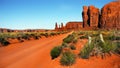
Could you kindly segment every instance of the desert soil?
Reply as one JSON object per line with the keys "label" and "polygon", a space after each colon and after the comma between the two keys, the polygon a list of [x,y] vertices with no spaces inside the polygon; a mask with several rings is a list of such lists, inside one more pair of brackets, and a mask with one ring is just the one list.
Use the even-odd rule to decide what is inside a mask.
{"label": "desert soil", "polygon": [[[69,34],[71,34],[69,33],[67,34],[66,34],[55,36],[54,37],[42,38],[38,40],[33,40],[20,43],[11,44],[8,46],[4,47],[0,47],[0,68],[70,68],[65,66],[60,65],[59,61],[60,57],[57,58],[53,60],[51,59],[50,54],[51,49],[55,46],[57,46],[61,44],[63,39],[64,38]],[[119,68],[120,66],[120,57],[115,55],[113,55],[108,57],[104,59],[102,59],[97,57],[93,57],[89,59],[83,59],[77,58],[76,63],[70,67],[73,68]],[[80,50],[84,45],[86,42],[86,40],[80,40],[76,43],[77,49],[75,52],[75,53],[79,53],[78,49]]]}

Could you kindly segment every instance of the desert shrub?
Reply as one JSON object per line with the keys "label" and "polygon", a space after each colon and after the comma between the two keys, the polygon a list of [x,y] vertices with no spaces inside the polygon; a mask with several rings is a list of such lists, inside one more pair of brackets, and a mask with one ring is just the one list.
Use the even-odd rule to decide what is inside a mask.
{"label": "desert shrub", "polygon": [[86,33],[82,32],[79,32],[78,35],[84,35]]}
{"label": "desert shrub", "polygon": [[49,36],[48,33],[42,33],[39,35],[44,36],[47,38]]}
{"label": "desert shrub", "polygon": [[37,39],[41,38],[40,34],[34,33],[30,35],[35,39]]}
{"label": "desert shrub", "polygon": [[23,34],[21,35],[22,39],[29,40],[30,40],[30,35],[28,34]]}
{"label": "desert shrub", "polygon": [[56,35],[57,34],[53,32],[49,34],[51,35],[52,36]]}
{"label": "desert shrub", "polygon": [[61,46],[62,46],[62,48],[68,47],[68,44],[64,42],[63,42]]}
{"label": "desert shrub", "polygon": [[97,33],[95,34],[90,35],[93,37],[99,36],[99,33]]}
{"label": "desert shrub", "polygon": [[82,36],[80,36],[80,39],[88,39],[88,36],[86,35]]}
{"label": "desert shrub", "polygon": [[120,36],[116,36],[115,39],[116,40],[120,40]]}
{"label": "desert shrub", "polygon": [[102,43],[101,47],[103,52],[104,53],[108,53],[113,50],[114,50],[114,44],[113,43],[109,41],[109,42]]}
{"label": "desert shrub", "polygon": [[3,46],[7,46],[9,43],[10,45],[9,41],[5,40],[4,38],[0,38],[0,42]]}
{"label": "desert shrub", "polygon": [[60,62],[62,65],[69,66],[75,63],[76,59],[75,55],[72,53],[68,51],[66,52],[64,52],[61,57]]}
{"label": "desert shrub", "polygon": [[38,39],[40,38],[37,36],[32,37],[37,40]]}
{"label": "desert shrub", "polygon": [[75,39],[74,38],[73,43],[77,43],[77,39]]}
{"label": "desert shrub", "polygon": [[62,48],[61,50],[61,46],[57,46],[55,47],[51,50],[50,54],[52,58],[52,59],[56,58],[60,55]]}
{"label": "desert shrub", "polygon": [[72,50],[76,50],[76,47],[74,45],[70,45],[70,47]]}
{"label": "desert shrub", "polygon": [[69,43],[73,41],[74,37],[73,35],[68,35],[67,37],[62,40],[66,43]]}
{"label": "desert shrub", "polygon": [[104,37],[106,40],[113,40],[111,41],[115,40],[115,35],[108,35]]}
{"label": "desert shrub", "polygon": [[112,40],[110,41],[116,40],[120,40],[120,36],[112,35],[110,34],[104,37],[106,40]]}
{"label": "desert shrub", "polygon": [[21,40],[21,37],[17,37],[18,40]]}
{"label": "desert shrub", "polygon": [[80,52],[79,56],[84,59],[88,59],[90,55],[90,54],[92,51],[94,47],[93,45],[85,45],[85,46]]}
{"label": "desert shrub", "polygon": [[57,35],[60,35],[62,33],[58,32],[57,31]]}
{"label": "desert shrub", "polygon": [[114,51],[115,53],[120,54],[120,42],[116,42],[116,49]]}

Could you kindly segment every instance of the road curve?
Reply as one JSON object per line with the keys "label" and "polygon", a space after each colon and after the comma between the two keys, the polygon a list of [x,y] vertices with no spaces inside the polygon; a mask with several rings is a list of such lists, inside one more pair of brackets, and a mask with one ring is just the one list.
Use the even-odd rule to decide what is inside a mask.
{"label": "road curve", "polygon": [[50,54],[50,50],[55,46],[57,46],[61,44],[63,39],[64,38],[69,34],[71,34],[69,33],[67,34],[65,34],[52,37],[47,38],[43,38],[39,40],[34,40],[28,41],[21,43],[12,44],[6,47],[1,47],[0,50],[0,68],[44,68],[45,66],[50,64],[51,60]]}

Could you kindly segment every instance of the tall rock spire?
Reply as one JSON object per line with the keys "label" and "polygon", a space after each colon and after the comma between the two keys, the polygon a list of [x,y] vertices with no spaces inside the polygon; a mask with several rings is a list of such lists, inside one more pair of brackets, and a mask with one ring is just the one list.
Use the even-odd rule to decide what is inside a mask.
{"label": "tall rock spire", "polygon": [[61,23],[61,28],[63,28],[63,23]]}
{"label": "tall rock spire", "polygon": [[55,26],[55,30],[57,30],[58,29],[58,25],[56,21]]}

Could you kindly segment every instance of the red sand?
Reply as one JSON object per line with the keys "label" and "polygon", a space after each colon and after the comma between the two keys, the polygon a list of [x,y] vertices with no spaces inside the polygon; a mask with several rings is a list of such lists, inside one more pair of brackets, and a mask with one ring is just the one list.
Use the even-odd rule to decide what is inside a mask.
{"label": "red sand", "polygon": [[[21,43],[10,44],[9,46],[5,47],[1,47],[0,50],[0,68],[69,68],[65,66],[61,66],[59,62],[60,57],[57,58],[53,60],[51,60],[50,53],[51,49],[55,46],[57,46],[62,43],[62,39],[66,37],[69,34],[65,34],[61,35],[47,38],[43,38],[39,40],[34,40],[28,41]],[[72,66],[70,67],[73,68],[120,68],[120,57],[116,56],[117,55],[113,55],[104,59],[93,57],[92,56],[89,60],[85,60],[83,59],[77,58],[76,63]],[[81,45],[82,47],[84,43],[85,45],[86,40],[82,40],[78,42],[76,46],[78,47],[77,50],[81,48]],[[78,53],[80,52],[76,51],[74,52]]]}

